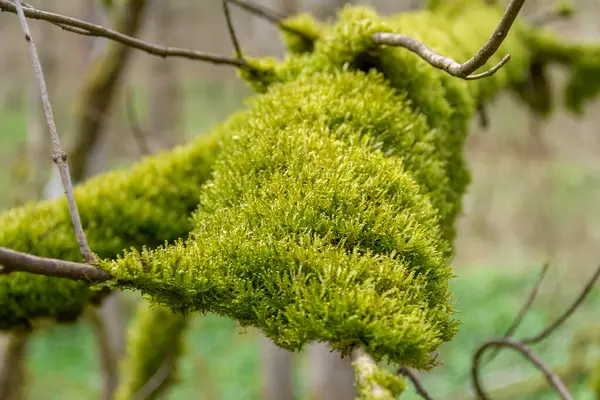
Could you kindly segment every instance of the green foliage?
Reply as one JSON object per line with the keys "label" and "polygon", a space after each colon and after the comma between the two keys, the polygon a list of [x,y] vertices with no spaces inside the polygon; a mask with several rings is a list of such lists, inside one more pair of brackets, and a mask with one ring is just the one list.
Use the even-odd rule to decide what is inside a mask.
{"label": "green foliage", "polygon": [[[288,29],[281,29],[282,37],[287,49],[291,53],[295,53],[300,54],[313,51],[315,42],[319,38],[321,30],[324,29],[315,18],[308,14],[299,14],[288,18],[282,22],[283,26],[290,28],[293,32]],[[301,36],[296,32],[302,32]]]}
{"label": "green foliage", "polygon": [[[121,383],[116,393],[116,399],[132,399],[156,376],[160,377],[160,385],[153,391],[151,396],[143,397],[151,400],[158,399],[165,389],[176,380],[177,360],[183,351],[182,335],[187,325],[187,318],[181,314],[172,312],[166,308],[158,306],[150,306],[148,302],[143,301],[138,305],[137,320],[130,332],[127,346],[128,354],[121,366]],[[162,376],[162,371],[168,371],[166,378]]]}

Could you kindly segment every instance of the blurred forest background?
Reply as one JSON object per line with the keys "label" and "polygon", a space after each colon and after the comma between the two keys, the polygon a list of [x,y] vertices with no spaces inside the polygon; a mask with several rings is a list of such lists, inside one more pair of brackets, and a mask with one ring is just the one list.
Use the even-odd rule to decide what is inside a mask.
{"label": "blurred forest background", "polygon": [[[557,110],[547,121],[535,117],[508,96],[488,106],[489,126],[483,127],[474,120],[467,154],[474,175],[458,230],[457,251],[454,261],[457,277],[452,283],[463,323],[455,340],[441,348],[441,367],[421,375],[424,385],[439,399],[468,399],[470,390],[469,372],[472,350],[487,337],[502,335],[517,312],[545,261],[551,265],[539,299],[516,336],[533,334],[564,310],[600,260],[600,101],[588,107],[582,120],[561,111],[560,98],[554,98]],[[237,77],[233,68],[179,59],[166,59],[128,50],[121,77],[119,61],[124,49],[105,40],[66,32],[43,21],[30,21],[42,61],[59,130],[70,156],[72,172],[78,181],[106,170],[126,166],[145,155],[201,135],[243,104],[250,92]],[[289,354],[275,349],[253,330],[240,330],[234,322],[213,316],[195,317],[186,334],[186,355],[181,361],[180,379],[166,395],[167,399],[288,399],[280,393],[294,393],[293,398],[321,400],[349,398],[341,394],[348,385],[348,367],[318,345],[300,354]],[[0,12],[0,210],[28,201],[62,194],[52,161],[36,82],[16,15]],[[92,325],[85,320],[73,325],[53,326],[35,333],[27,343],[18,343],[3,337],[4,352],[17,351],[25,361],[26,399],[98,399],[102,384],[96,334]],[[133,35],[155,43],[230,55],[232,51],[220,0],[151,0],[139,21],[139,28],[130,21],[123,26]],[[588,381],[590,364],[599,358],[600,293],[595,292],[567,325],[535,350],[565,378],[576,399],[592,399]],[[539,375],[512,354],[502,354],[486,370],[486,381],[496,398],[552,399]],[[282,56],[280,37],[272,25],[232,6],[233,19],[246,54]],[[550,22],[547,27],[579,41],[600,41],[600,0],[574,0],[575,16]],[[32,1],[33,6],[119,29],[118,11],[108,15],[96,0]],[[308,10],[321,19],[333,18],[336,9],[350,2],[338,0],[259,0],[255,1],[286,14]],[[140,298],[129,292],[105,307],[112,329],[122,336]],[[424,2],[404,0],[354,1],[373,5],[381,14],[422,7]],[[532,18],[552,5],[548,0],[530,0],[525,7],[524,18]],[[560,88],[563,81],[560,69],[551,71],[552,86]],[[12,370],[15,359],[2,367]]]}

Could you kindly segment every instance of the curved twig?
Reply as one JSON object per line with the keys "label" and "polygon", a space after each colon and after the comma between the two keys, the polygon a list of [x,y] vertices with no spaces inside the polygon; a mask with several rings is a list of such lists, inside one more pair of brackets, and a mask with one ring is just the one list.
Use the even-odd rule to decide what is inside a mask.
{"label": "curved twig", "polygon": [[[161,46],[132,37],[99,25],[94,24],[74,18],[36,9],[31,7],[23,8],[24,16],[28,18],[46,21],[69,31],[81,34],[85,30],[85,35],[103,37],[123,44],[156,56],[165,57],[176,57],[209,62],[214,64],[238,67],[242,67],[247,64],[242,60],[189,49],[182,48]],[[5,11],[13,13],[18,13],[14,2],[7,0],[0,0],[0,11]]]}
{"label": "curved twig", "polygon": [[433,400],[433,398],[429,395],[416,375],[409,369],[405,367],[400,367],[397,372],[399,374],[409,379],[413,384],[418,395],[420,395],[423,399],[428,400]]}
{"label": "curved twig", "polygon": [[545,329],[537,335],[533,337],[525,339],[522,342],[529,345],[538,343],[546,338],[555,330],[566,321],[583,302],[591,291],[600,276],[600,265],[597,269],[580,294],[569,308],[551,324]]}
{"label": "curved twig", "polygon": [[479,74],[470,75],[485,64],[496,52],[506,37],[526,0],[512,0],[509,4],[499,24],[488,41],[483,46],[476,55],[462,64],[448,57],[443,56],[436,53],[430,48],[424,44],[406,35],[389,33],[374,33],[371,38],[374,43],[380,45],[388,45],[402,47],[414,52],[431,65],[446,72],[451,75],[457,77],[467,80],[473,80],[491,76],[510,60],[510,55],[506,55],[501,62],[489,70]]}
{"label": "curved twig", "polygon": [[276,25],[287,32],[297,35],[308,41],[313,41],[314,39],[308,36],[303,32],[288,26],[282,21],[288,17],[275,11],[255,4],[244,0],[228,0],[228,2],[235,5],[256,16],[264,19]]}
{"label": "curved twig", "polygon": [[553,387],[563,400],[573,400],[573,398],[560,378],[546,366],[544,362],[529,349],[524,343],[508,338],[491,339],[480,346],[474,356],[472,368],[472,379],[477,398],[484,400],[488,400],[489,398],[482,387],[480,373],[482,358],[483,355],[488,348],[497,347],[504,348],[508,347],[518,352],[536,366],[540,370],[542,371],[548,383]]}
{"label": "curved twig", "polygon": [[[503,336],[504,338],[508,338],[512,337],[515,332],[520,325],[524,318],[531,308],[537,296],[540,287],[546,275],[549,268],[549,264],[547,261],[543,266],[538,277],[525,302],[522,306],[517,316],[509,328],[508,328]],[[500,350],[499,348],[495,348],[488,359],[484,361],[485,364],[489,363],[496,357]]]}

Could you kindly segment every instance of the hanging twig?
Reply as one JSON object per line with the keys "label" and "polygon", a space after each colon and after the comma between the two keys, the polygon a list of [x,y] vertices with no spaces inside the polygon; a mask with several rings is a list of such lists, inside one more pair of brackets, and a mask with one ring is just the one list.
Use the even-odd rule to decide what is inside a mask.
{"label": "hanging twig", "polygon": [[400,367],[397,372],[399,374],[409,379],[413,384],[418,395],[420,395],[423,399],[428,400],[433,400],[433,398],[429,395],[416,375],[409,369],[405,367]]}
{"label": "hanging twig", "polygon": [[59,170],[64,190],[66,195],[72,222],[77,240],[84,259],[88,263],[94,263],[98,261],[90,249],[85,236],[75,200],[69,170],[67,163],[67,154],[62,150],[54,119],[52,109],[50,104],[45,81],[40,61],[37,52],[20,0],[16,0],[16,9],[25,37],[30,53],[31,60],[33,65],[40,90],[46,120],[50,133],[53,152],[52,153],[52,158]]}
{"label": "hanging twig", "polygon": [[[243,60],[182,48],[161,46],[132,37],[110,29],[74,18],[37,9],[30,7],[22,9],[22,13],[25,17],[49,22],[69,31],[90,36],[103,37],[146,52],[153,55],[163,57],[176,57],[209,62],[214,64],[241,67],[245,65]],[[0,11],[5,11],[17,13],[17,8],[14,2],[7,0],[0,0]]]}
{"label": "hanging twig", "polygon": [[560,378],[546,366],[544,362],[529,349],[524,343],[508,338],[501,338],[487,341],[479,347],[473,359],[472,372],[473,383],[477,398],[481,400],[488,400],[489,398],[483,388],[481,382],[480,371],[481,367],[482,357],[486,350],[493,347],[508,348],[514,349],[531,362],[539,369],[543,372],[544,376],[549,384],[554,388],[563,400],[573,400],[573,398]]}
{"label": "hanging twig", "polygon": [[161,386],[165,383],[169,376],[175,365],[176,359],[175,355],[173,353],[169,353],[162,363],[160,367],[144,385],[133,395],[132,400],[146,400],[152,397]]}
{"label": "hanging twig", "polygon": [[430,48],[424,44],[406,35],[390,33],[375,33],[371,38],[374,43],[380,45],[388,45],[406,48],[415,53],[431,65],[446,72],[451,75],[457,77],[467,80],[473,80],[491,76],[510,60],[510,55],[506,55],[501,62],[489,70],[479,74],[470,75],[485,64],[496,52],[506,37],[526,0],[512,0],[508,6],[499,24],[488,41],[484,45],[475,56],[462,64],[448,57],[443,56],[436,53]]}
{"label": "hanging twig", "polygon": [[264,19],[276,25],[287,32],[297,35],[308,41],[312,41],[315,39],[308,36],[303,32],[288,26],[282,21],[288,17],[275,11],[244,0],[227,0],[232,4],[236,5],[252,14]]}
{"label": "hanging twig", "polygon": [[230,38],[234,47],[235,53],[237,59],[243,60],[243,56],[242,52],[233,24],[230,13],[229,6],[229,0],[222,0],[222,5]]}

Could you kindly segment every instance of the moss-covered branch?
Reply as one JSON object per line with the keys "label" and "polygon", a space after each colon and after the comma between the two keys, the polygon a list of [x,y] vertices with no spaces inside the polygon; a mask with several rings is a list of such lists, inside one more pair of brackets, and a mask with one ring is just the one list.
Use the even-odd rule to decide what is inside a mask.
{"label": "moss-covered branch", "polygon": [[[173,311],[219,313],[260,329],[280,347],[296,350],[313,341],[325,341],[346,355],[358,346],[374,357],[421,369],[433,367],[432,351],[457,332],[448,286],[454,225],[469,178],[462,153],[468,125],[477,107],[500,92],[521,86],[532,63],[554,60],[539,55],[548,51],[550,39],[556,44],[554,52],[569,51],[553,38],[540,40],[537,32],[523,25],[515,26],[490,65],[497,64],[504,53],[511,53],[512,61],[490,78],[466,83],[434,68],[412,53],[400,48],[374,48],[370,38],[374,32],[401,32],[455,59],[467,59],[477,52],[501,17],[502,10],[472,0],[471,7],[407,13],[383,19],[367,8],[345,8],[336,24],[325,27],[305,18],[286,23],[298,30],[305,26],[315,40],[312,47],[289,39],[290,53],[281,63],[270,59],[250,60],[251,68],[240,69],[241,75],[260,93],[248,102],[247,109],[233,116],[204,142],[200,140],[169,153],[147,159],[132,170],[107,174],[78,187],[76,194],[91,246],[103,260],[100,266],[113,277],[112,286],[139,290]],[[95,297],[84,285],[58,279],[11,274],[0,278],[1,327],[9,329],[42,316],[77,316],[81,304]],[[14,210],[0,217],[0,245],[42,256],[76,260],[76,246],[65,232],[65,204],[49,202]],[[600,59],[587,62],[585,68],[600,71]],[[567,65],[577,71],[579,59],[568,58]],[[580,48],[584,54],[596,54],[598,47]],[[125,248],[125,254],[115,260],[115,255]]]}

